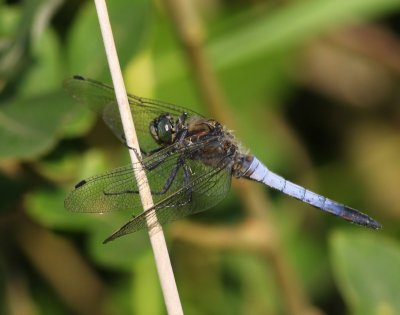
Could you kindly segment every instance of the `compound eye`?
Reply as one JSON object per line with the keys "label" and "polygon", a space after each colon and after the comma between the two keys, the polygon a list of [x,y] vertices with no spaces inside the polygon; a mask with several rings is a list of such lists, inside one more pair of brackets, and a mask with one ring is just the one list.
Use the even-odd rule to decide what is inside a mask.
{"label": "compound eye", "polygon": [[158,139],[160,143],[171,144],[173,140],[173,135],[174,131],[173,129],[173,125],[170,118],[165,116],[161,116],[157,123],[156,129],[156,131],[158,138]]}
{"label": "compound eye", "polygon": [[154,122],[151,122],[150,126],[149,130],[150,128],[150,133],[153,138],[158,142],[159,142],[159,140],[157,128],[157,121],[152,121]]}

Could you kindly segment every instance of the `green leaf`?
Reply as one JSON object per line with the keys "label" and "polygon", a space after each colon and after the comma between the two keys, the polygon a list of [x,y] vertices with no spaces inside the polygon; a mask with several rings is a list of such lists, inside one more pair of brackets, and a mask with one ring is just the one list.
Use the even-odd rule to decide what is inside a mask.
{"label": "green leaf", "polygon": [[109,163],[107,163],[105,153],[99,150],[91,149],[81,153],[60,154],[57,152],[32,164],[33,169],[44,178],[52,182],[64,183],[69,182],[70,188],[84,178],[104,172],[106,169],[110,168]]}
{"label": "green leaf", "polygon": [[0,36],[4,39],[12,35],[16,28],[17,28],[19,20],[21,14],[21,10],[16,6],[10,6],[3,4],[1,4],[0,15]]}
{"label": "green leaf", "polygon": [[[141,257],[134,260],[133,270],[134,277],[132,277],[132,286],[130,299],[131,303],[132,314],[164,314],[165,310],[158,277],[154,259],[153,253],[149,250]],[[149,302],[148,296],[152,296],[150,304]]]}
{"label": "green leaf", "polygon": [[[25,199],[25,207],[27,211],[35,220],[48,227],[53,228],[69,230],[88,231],[102,224],[103,229],[105,225],[112,224],[112,220],[105,216],[83,213],[71,213],[64,209],[64,200],[69,191],[73,190],[73,185],[82,179],[103,172],[109,166],[103,153],[97,150],[90,150],[79,156],[75,154],[71,155],[62,155],[55,159],[36,162],[34,166],[35,171],[48,180],[54,182],[70,182],[66,190],[59,188],[55,189],[41,188],[29,193]],[[105,223],[102,221],[110,221]]]}
{"label": "green leaf", "polygon": [[209,46],[209,52],[216,68],[222,68],[229,66],[245,59],[250,59],[259,54],[265,54],[302,42],[306,39],[326,31],[330,28],[372,17],[376,17],[388,11],[400,7],[400,2],[397,0],[350,0],[330,1],[313,0],[309,1],[300,1],[287,6],[282,6],[279,10],[273,11],[270,15],[266,15],[259,19],[225,36],[220,40]]}
{"label": "green leaf", "polygon": [[64,208],[64,199],[66,194],[63,190],[57,189],[50,190],[46,189],[42,189],[27,195],[25,199],[25,208],[32,218],[43,225],[50,228],[66,229],[78,231],[87,229],[96,223],[96,216],[91,216],[87,214],[77,214],[68,212]]}
{"label": "green leaf", "polygon": [[72,213],[64,209],[64,201],[66,194],[63,190],[57,189],[42,189],[26,195],[24,205],[26,210],[33,219],[42,225],[49,228],[80,232],[85,232],[89,237],[88,250],[93,258],[98,264],[111,268],[130,271],[132,267],[132,262],[139,258],[149,250],[149,244],[148,235],[146,230],[121,238],[105,245],[102,243],[107,236],[120,227],[131,217],[128,211],[121,211],[106,215],[82,213]]}
{"label": "green leaf", "polygon": [[351,314],[358,315],[373,315],[400,314],[400,301],[399,297],[400,287],[400,275],[399,271],[400,263],[400,245],[392,240],[383,236],[378,232],[373,231],[347,230],[340,230],[332,234],[330,241],[331,253],[335,279],[339,288],[351,311]]}
{"label": "green leaf", "polygon": [[[247,24],[235,23],[241,27],[230,26],[217,38],[213,38],[207,45],[206,49],[214,68],[218,71],[223,71],[228,68],[241,66],[241,63],[251,63],[255,58],[266,59],[276,58],[276,54],[287,52],[296,45],[303,43],[307,40],[333,28],[371,18],[378,17],[397,8],[400,8],[400,0],[348,0],[330,1],[310,0],[308,1],[299,1],[283,6],[248,22]],[[187,74],[187,70],[182,62],[181,52],[175,50],[159,56],[155,61],[156,65],[157,77],[159,84],[166,84],[171,81],[179,79]],[[261,69],[269,72],[269,67],[265,67]],[[257,68],[252,67],[256,72]],[[241,82],[246,81],[242,78]]]}
{"label": "green leaf", "polygon": [[[82,74],[102,80],[109,78],[108,72],[109,72],[98,20],[93,2],[88,2],[81,10],[73,26],[70,31],[70,35],[68,39],[68,53],[69,72],[73,74]],[[151,12],[149,2],[144,0],[126,1],[116,0],[107,2],[114,38],[117,48],[119,60],[123,69],[132,56],[139,48],[142,44],[148,32]]]}
{"label": "green leaf", "polygon": [[150,250],[149,237],[146,229],[117,239],[114,241],[103,245],[103,241],[115,231],[128,221],[131,217],[128,211],[120,211],[112,214],[101,215],[102,224],[98,224],[96,228],[92,229],[91,236],[89,240],[89,251],[94,260],[99,264],[113,269],[131,271],[132,266],[132,262],[140,258],[144,254]]}
{"label": "green leaf", "polygon": [[63,78],[62,69],[62,61],[60,51],[60,45],[59,40],[55,33],[52,29],[47,28],[32,45],[33,62],[22,79],[18,86],[19,88],[19,96],[29,96],[38,95],[46,92],[50,92],[59,88]]}
{"label": "green leaf", "polygon": [[3,105],[0,111],[0,158],[21,158],[26,159],[38,156],[47,152],[55,145],[60,127],[63,124],[68,122],[76,112],[79,105],[73,103],[67,95],[63,92],[59,91],[27,99],[19,99]]}

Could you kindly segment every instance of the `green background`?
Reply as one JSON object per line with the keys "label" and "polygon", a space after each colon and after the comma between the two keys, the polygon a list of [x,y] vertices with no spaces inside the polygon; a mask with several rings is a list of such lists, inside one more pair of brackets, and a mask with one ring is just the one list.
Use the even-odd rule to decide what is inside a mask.
{"label": "green background", "polygon": [[[237,1],[189,1],[204,30],[204,48],[210,67],[229,106],[229,115],[236,119],[235,133],[244,145],[272,170],[301,185],[367,213],[383,224],[383,230],[373,231],[350,224],[254,183],[254,189],[261,189],[267,201],[268,224],[274,231],[260,231],[259,239],[279,239],[276,250],[249,245],[219,242],[214,246],[210,235],[238,227],[246,216],[245,207],[234,188],[224,201],[211,210],[165,227],[166,238],[185,314],[400,314],[400,98],[399,91],[400,63],[400,2],[396,0],[355,0]],[[95,114],[72,100],[62,89],[62,81],[76,73],[111,84],[94,5],[91,1],[0,1],[0,314],[166,314],[147,233],[143,231],[103,245],[102,241],[130,218],[129,211],[105,215],[68,213],[63,206],[65,196],[79,180],[128,163],[128,152]],[[204,104],[189,61],[163,1],[113,0],[108,5],[117,48],[128,91],[140,96],[155,98],[190,108],[206,115],[210,109]],[[178,233],[186,226],[204,226],[207,232],[197,237],[206,241],[197,243],[192,236]],[[281,271],[302,307],[290,308],[290,294],[282,286]]]}

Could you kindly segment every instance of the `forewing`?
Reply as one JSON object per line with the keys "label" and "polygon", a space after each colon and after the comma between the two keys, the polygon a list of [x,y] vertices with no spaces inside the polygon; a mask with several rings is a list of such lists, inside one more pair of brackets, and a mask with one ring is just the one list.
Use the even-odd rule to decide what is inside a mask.
{"label": "forewing", "polygon": [[[134,173],[135,168],[143,167],[140,163],[136,163],[121,167],[97,176],[86,179],[77,184],[72,192],[70,192],[65,201],[65,208],[70,211],[76,212],[99,213],[104,213],[118,210],[131,209],[138,213],[142,212],[142,208],[138,192],[143,182],[141,181],[137,182]],[[177,166],[178,152],[172,154],[165,152],[160,152],[152,156],[143,160],[143,165],[147,168],[151,167],[162,159],[162,163],[157,167],[146,171],[146,177],[150,185],[154,201],[154,203],[165,197],[166,194],[170,194],[182,186],[182,175],[181,171],[176,174],[175,179],[169,190],[161,194],[167,180]]]}
{"label": "forewing", "polygon": [[137,189],[137,184],[135,180],[132,165],[121,167],[100,175],[89,178],[80,182],[76,185],[74,190],[69,193],[64,202],[65,208],[70,211],[77,212],[100,213],[104,213],[117,210],[136,208],[140,207],[140,200],[138,194],[119,192],[121,193],[115,193],[115,189],[113,187],[118,186],[124,190],[132,190]]}
{"label": "forewing", "polygon": [[[231,181],[231,165],[229,159],[222,160],[218,168],[206,166],[198,161],[189,161],[190,168],[194,170],[203,168],[205,170],[198,172],[195,171],[190,180],[190,184],[182,187],[172,194],[156,203],[154,207],[133,218],[104,241],[105,243],[124,235],[138,231],[148,226],[148,222],[154,222],[154,217],[157,217],[157,222],[162,225],[189,215],[206,210],[220,202],[227,194],[229,190]],[[149,229],[154,228],[155,224],[149,226]]]}
{"label": "forewing", "polygon": [[[101,114],[103,119],[109,127],[120,140],[124,143],[124,133],[117,104],[114,90],[111,86],[86,78],[80,76],[76,76],[65,80],[64,87],[77,101],[86,105],[92,110]],[[185,112],[190,116],[202,116],[188,109],[171,104],[155,100],[147,99],[128,94],[128,98],[132,115],[139,138],[140,145],[143,151],[149,152],[159,147],[150,134],[149,129],[150,122],[162,114],[168,113],[172,115],[176,118]]]}
{"label": "forewing", "polygon": [[[130,209],[135,213],[142,213],[142,207],[138,193],[144,181],[136,181],[134,173],[135,169],[144,166],[146,173],[146,178],[150,186],[153,198],[155,204],[165,199],[170,195],[181,189],[184,184],[184,173],[183,168],[179,165],[179,161],[186,155],[190,155],[201,147],[208,144],[199,142],[187,147],[177,148],[173,145],[165,148],[145,158],[142,162],[118,168],[100,175],[89,178],[79,182],[65,200],[65,208],[70,211],[76,212],[103,213],[119,210]],[[209,172],[208,168],[204,168],[202,162],[197,162],[192,168],[199,177],[201,173]],[[171,185],[166,185],[169,180]]]}

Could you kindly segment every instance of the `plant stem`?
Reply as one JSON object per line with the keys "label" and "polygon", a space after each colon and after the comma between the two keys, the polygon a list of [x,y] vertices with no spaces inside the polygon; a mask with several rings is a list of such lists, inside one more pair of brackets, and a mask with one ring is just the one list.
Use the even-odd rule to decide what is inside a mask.
{"label": "plant stem", "polygon": [[[120,114],[128,147],[136,148],[136,152],[129,150],[132,164],[139,165],[138,160],[140,157],[140,149],[132,117],[120,67],[116,49],[113,37],[105,0],[95,0],[96,8],[106,53],[118,103]],[[147,222],[149,226],[155,226],[149,232],[150,239],[154,255],[163,294],[168,314],[178,315],[183,314],[182,308],[165,240],[161,226],[156,222],[157,218],[151,215],[152,218],[147,218]],[[144,210],[151,208],[153,204],[151,193],[146,176],[145,171],[139,167],[134,168],[136,181],[142,183],[139,188],[139,192]]]}

